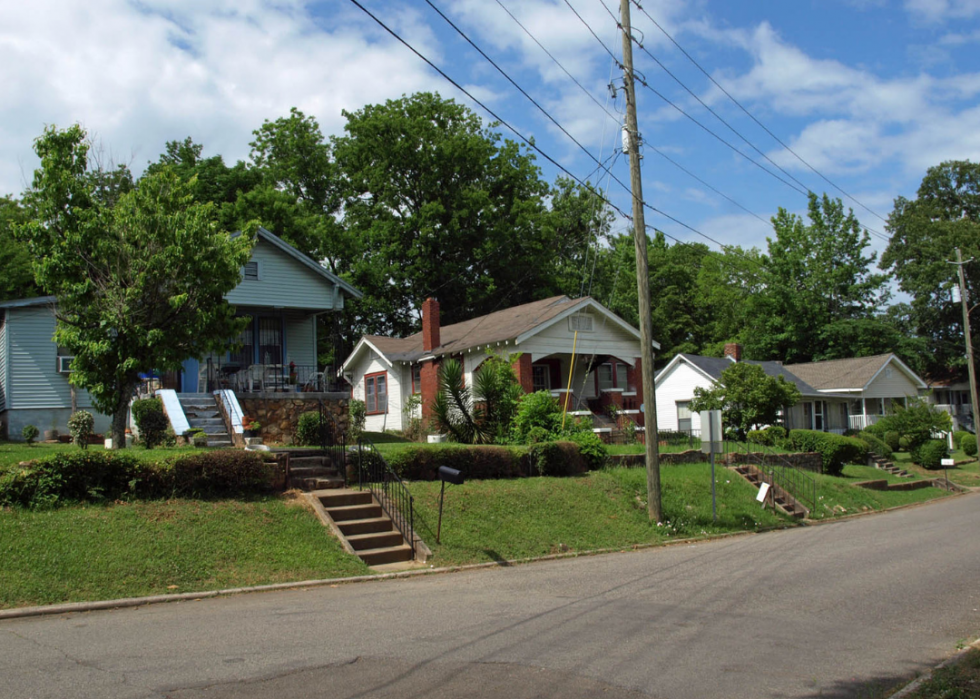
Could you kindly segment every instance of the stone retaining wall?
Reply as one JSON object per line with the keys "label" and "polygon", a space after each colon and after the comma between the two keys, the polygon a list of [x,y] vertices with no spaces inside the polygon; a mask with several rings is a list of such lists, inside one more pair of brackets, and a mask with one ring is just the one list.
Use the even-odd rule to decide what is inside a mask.
{"label": "stone retaining wall", "polygon": [[349,420],[348,406],[349,396],[346,392],[294,393],[260,392],[258,393],[235,393],[244,416],[257,420],[261,425],[259,435],[265,443],[289,445],[295,443],[299,417],[304,413],[318,411],[319,401],[323,401],[324,408],[337,424],[342,432],[347,432]]}
{"label": "stone retaining wall", "polygon": [[[801,469],[820,473],[822,466],[821,455],[816,453],[772,454],[755,452],[753,453],[732,453],[716,456],[716,462],[725,465],[748,464],[758,465],[763,464],[788,465]],[[698,450],[689,450],[684,452],[674,453],[660,453],[660,464],[669,465],[709,462],[710,456]],[[645,454],[628,454],[626,455],[615,455],[608,457],[611,465],[628,467],[645,465]]]}

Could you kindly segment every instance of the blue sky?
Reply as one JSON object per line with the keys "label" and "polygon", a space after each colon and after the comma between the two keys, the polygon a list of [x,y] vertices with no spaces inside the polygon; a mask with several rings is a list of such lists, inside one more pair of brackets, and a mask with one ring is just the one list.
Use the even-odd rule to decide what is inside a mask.
{"label": "blue sky", "polygon": [[[30,144],[46,124],[82,123],[101,144],[104,159],[129,163],[137,172],[160,154],[166,141],[190,136],[230,162],[247,158],[252,129],[296,106],[317,118],[328,135],[343,131],[342,112],[419,90],[432,90],[464,102],[469,101],[347,1],[104,0],[76,3],[39,0],[0,7],[0,193],[21,193],[36,165]],[[716,80],[786,144],[875,213],[887,216],[897,195],[912,196],[927,168],[946,159],[980,159],[980,0],[802,0],[786,1],[646,0],[642,5]],[[608,100],[610,75],[622,84],[612,59],[562,0],[433,0],[600,161],[610,157],[620,138],[618,125],[568,78],[504,11],[502,4],[613,114],[622,114],[623,99]],[[638,87],[641,132],[644,138],[644,196],[650,203],[719,242],[765,246],[769,219],[779,207],[804,212],[806,197],[748,163],[642,87]],[[595,163],[520,95],[423,1],[362,0],[364,5],[574,174],[585,178]],[[755,146],[811,190],[843,197],[743,114],[634,6],[632,19],[645,48]],[[638,48],[635,65],[651,85],[713,131],[770,169],[775,169],[710,114]],[[617,55],[622,47],[617,28],[601,0],[568,0]],[[708,242],[694,232],[656,215],[646,220],[679,240]],[[599,183],[617,205],[628,209],[628,194],[604,176]],[[864,224],[884,234],[884,222],[846,197]],[[735,205],[666,161],[656,148],[733,200]],[[628,182],[627,163],[619,156],[612,167],[616,177]],[[553,181],[557,169],[539,158],[546,177]],[[619,13],[616,0],[604,0],[611,12]],[[886,243],[873,235],[875,249]]]}

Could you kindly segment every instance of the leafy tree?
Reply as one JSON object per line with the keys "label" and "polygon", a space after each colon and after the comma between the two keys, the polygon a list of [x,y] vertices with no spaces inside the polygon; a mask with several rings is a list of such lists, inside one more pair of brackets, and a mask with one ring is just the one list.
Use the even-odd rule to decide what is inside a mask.
{"label": "leafy tree", "polygon": [[552,276],[557,228],[543,226],[549,189],[529,153],[491,130],[468,108],[430,93],[421,93],[347,113],[346,135],[334,140],[334,153],[344,192],[343,223],[349,234],[350,281],[371,293],[359,302],[353,324],[373,333],[404,335],[416,330],[419,323],[418,309],[427,296],[438,294],[445,324],[451,324],[504,307],[534,300],[550,285],[539,282]]}
{"label": "leafy tree", "polygon": [[253,237],[248,234],[233,238],[216,226],[214,205],[194,203],[187,187],[169,167],[141,179],[132,190],[107,199],[93,183],[99,179],[89,171],[89,146],[84,129],[76,125],[62,131],[50,126],[34,144],[42,166],[35,171],[31,196],[34,217],[17,231],[30,247],[37,283],[47,292],[58,296],[55,341],[73,353],[71,383],[88,389],[99,411],[112,415],[112,443],[122,448],[127,410],[141,371],[176,369],[184,359],[220,349],[241,330],[243,319],[237,319],[222,295],[239,284],[241,267],[248,261]]}
{"label": "leafy tree", "polygon": [[929,440],[933,434],[951,431],[952,423],[950,415],[944,411],[940,410],[920,399],[914,399],[906,406],[899,404],[894,405],[893,412],[880,421],[879,429],[885,431],[894,431],[907,440],[909,451]]}
{"label": "leafy tree", "polygon": [[[956,279],[956,268],[947,262],[955,259],[955,248],[960,247],[964,258],[980,258],[980,164],[967,161],[947,161],[928,170],[919,187],[915,200],[897,197],[886,226],[892,238],[881,259],[881,267],[895,274],[901,289],[912,297],[909,317],[917,333],[928,339],[929,349],[925,354],[928,373],[945,373],[947,368],[964,368],[962,319],[960,305],[952,302],[951,291]],[[980,298],[980,263],[965,266],[968,294],[971,299]],[[980,323],[973,325],[975,347],[980,341]]]}
{"label": "leafy tree", "polygon": [[18,201],[9,196],[0,198],[0,301],[12,299],[33,297],[39,295],[39,290],[34,281],[30,255],[26,245],[15,238],[14,231],[15,226],[23,224],[27,218],[27,211]]}
{"label": "leafy tree", "polygon": [[736,430],[743,441],[749,430],[758,425],[776,424],[781,411],[798,403],[802,396],[797,386],[781,376],[773,377],[767,375],[760,365],[741,362],[737,362],[723,371],[719,382],[710,389],[696,388],[694,398],[690,404],[690,409],[695,412],[706,410],[723,410],[723,423]]}
{"label": "leafy tree", "polygon": [[810,194],[807,224],[799,217],[781,209],[772,220],[776,237],[768,239],[768,253],[762,278],[761,293],[753,298],[750,311],[759,321],[758,325],[742,333],[747,352],[757,358],[799,362],[855,356],[853,350],[842,347],[828,350],[822,336],[823,330],[837,322],[872,319],[888,298],[885,275],[871,273],[870,268],[877,254],[864,254],[870,239],[850,209],[845,215],[843,202]]}

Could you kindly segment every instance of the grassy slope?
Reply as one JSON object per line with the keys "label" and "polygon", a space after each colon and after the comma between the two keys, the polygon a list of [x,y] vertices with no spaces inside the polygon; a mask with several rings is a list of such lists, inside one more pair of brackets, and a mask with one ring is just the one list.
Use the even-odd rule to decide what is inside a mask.
{"label": "grassy slope", "polygon": [[0,607],[7,607],[194,591],[367,573],[367,568],[357,558],[347,555],[308,509],[280,497],[249,501],[191,501],[145,502],[104,506],[84,505],[44,511],[0,510]]}
{"label": "grassy slope", "polygon": [[811,474],[817,480],[818,496],[818,504],[816,510],[810,513],[812,519],[821,519],[883,509],[934,499],[948,495],[945,491],[935,488],[925,488],[911,491],[889,492],[878,491],[855,487],[856,482],[885,479],[891,482],[903,482],[909,480],[890,475],[886,472],[866,466],[848,465],[844,469],[841,477]]}
{"label": "grassy slope", "polygon": [[[959,485],[969,487],[980,487],[980,464],[975,457],[967,457],[962,450],[956,450],[951,455],[959,465],[955,467],[947,469],[949,480]],[[893,455],[893,461],[899,466],[927,478],[944,478],[943,469],[931,470],[924,469],[911,462],[911,456],[906,452],[898,452]]]}

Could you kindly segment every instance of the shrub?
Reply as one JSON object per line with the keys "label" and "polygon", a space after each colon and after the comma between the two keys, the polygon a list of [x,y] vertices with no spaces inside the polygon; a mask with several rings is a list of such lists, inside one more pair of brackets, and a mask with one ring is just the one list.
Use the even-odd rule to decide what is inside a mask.
{"label": "shrub", "polygon": [[351,441],[356,441],[364,430],[366,419],[366,402],[355,399],[349,400],[349,433]]}
{"label": "shrub", "polygon": [[138,430],[141,444],[147,449],[151,449],[165,442],[167,438],[166,430],[170,424],[164,413],[162,401],[158,398],[150,398],[135,401],[131,408],[134,421]]}
{"label": "shrub", "polygon": [[941,460],[949,455],[945,440],[928,440],[915,448],[911,454],[912,461],[924,468],[929,469],[938,469],[941,465]]}
{"label": "shrub", "polygon": [[858,436],[868,447],[869,451],[883,458],[890,458],[892,455],[892,451],[886,442],[873,434],[866,432],[861,432]]}
{"label": "shrub", "polygon": [[885,435],[888,431],[895,431],[888,425],[887,418],[884,420],[880,420],[872,424],[866,426],[863,431],[871,434],[881,439],[883,439]]}
{"label": "shrub", "polygon": [[913,449],[929,440],[932,434],[949,431],[952,425],[950,415],[919,399],[913,399],[908,402],[908,406],[893,405],[894,412],[879,422],[885,424],[888,430],[895,430],[904,438],[908,440],[909,449]]}
{"label": "shrub", "polygon": [[[570,435],[571,442],[578,446],[577,451],[586,464],[588,470],[597,470],[604,467],[608,456],[608,450],[598,435],[591,431],[582,431]],[[551,475],[568,475],[581,472],[577,470],[570,470],[565,474],[548,474]],[[569,457],[570,461],[575,457]],[[566,442],[559,442],[560,445]]]}
{"label": "shrub", "polygon": [[892,452],[899,451],[901,447],[900,442],[900,436],[898,432],[893,430],[889,430],[884,433],[883,439]]}
{"label": "shrub", "polygon": [[32,445],[40,433],[38,428],[35,425],[29,424],[24,426],[21,432],[22,438],[26,441],[29,446]]}
{"label": "shrub", "polygon": [[960,449],[968,456],[975,457],[978,453],[978,445],[976,436],[967,432],[960,439],[958,443]]}
{"label": "shrub", "polygon": [[388,458],[388,463],[399,475],[409,480],[436,480],[439,466],[447,466],[458,470],[468,479],[491,479],[520,477],[529,475],[531,471],[526,463],[527,449],[518,447],[488,446],[469,446],[450,444],[442,445],[421,445],[408,448],[392,454]]}
{"label": "shrub", "polygon": [[90,412],[83,410],[79,410],[72,414],[68,421],[69,430],[73,443],[82,449],[86,449],[88,445],[89,437],[93,433],[94,427],[94,416]]}
{"label": "shrub", "polygon": [[55,454],[48,458],[31,462],[28,466],[9,470],[0,477],[0,504],[35,508],[52,506],[60,502],[74,502],[115,500],[135,492],[142,480],[148,467],[127,454],[108,451],[66,452]]}
{"label": "shrub", "polygon": [[526,443],[530,444],[534,444],[549,441],[551,438],[551,433],[543,427],[539,426],[533,426],[528,432],[525,438]]}
{"label": "shrub", "polygon": [[578,445],[572,442],[563,441],[539,443],[529,446],[527,450],[527,460],[538,476],[565,476],[582,474],[589,470],[589,463],[583,456]]}
{"label": "shrub", "polygon": [[163,468],[163,482],[172,489],[174,495],[188,497],[212,497],[245,496],[263,493],[269,490],[274,478],[273,465],[264,463],[258,453],[231,449],[225,449],[180,457],[168,462]]}
{"label": "shrub", "polygon": [[789,439],[793,447],[803,451],[820,453],[824,472],[831,475],[839,475],[846,463],[860,463],[866,460],[868,448],[864,442],[857,438],[852,438],[825,432],[798,429],[789,431]]}
{"label": "shrub", "polygon": [[316,411],[301,414],[298,420],[296,435],[298,444],[306,446],[317,446],[321,444],[328,444],[332,442],[332,425],[330,419],[324,416],[322,422],[320,414]]}
{"label": "shrub", "polygon": [[547,391],[539,391],[522,396],[512,423],[512,435],[514,442],[523,444],[527,443],[529,434],[534,427],[539,427],[551,434],[557,434],[561,429],[561,412],[557,400]]}

